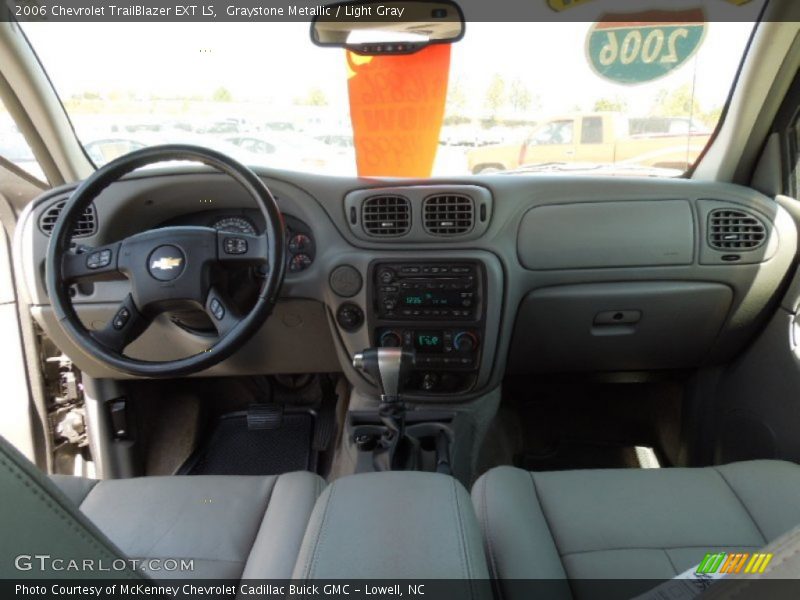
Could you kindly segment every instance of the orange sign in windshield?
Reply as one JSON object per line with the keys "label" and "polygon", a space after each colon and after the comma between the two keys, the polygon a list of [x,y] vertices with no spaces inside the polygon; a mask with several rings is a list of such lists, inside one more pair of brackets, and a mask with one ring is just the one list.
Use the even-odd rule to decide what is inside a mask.
{"label": "orange sign in windshield", "polygon": [[347,51],[349,99],[358,173],[362,176],[430,177],[434,165],[444,113],[450,63],[450,45],[443,44],[430,46],[413,54],[403,55],[363,56]]}

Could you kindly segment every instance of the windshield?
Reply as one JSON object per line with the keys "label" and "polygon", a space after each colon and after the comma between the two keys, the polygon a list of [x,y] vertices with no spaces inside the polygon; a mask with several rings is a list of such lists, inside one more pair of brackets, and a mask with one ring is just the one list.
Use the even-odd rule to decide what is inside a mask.
{"label": "windshield", "polygon": [[[446,76],[446,93],[431,176],[456,176],[492,172],[529,173],[559,171],[597,173],[676,176],[693,164],[704,148],[721,115],[754,23],[705,23],[699,28],[661,24],[637,30],[567,22],[563,23],[469,23],[463,40],[452,45]],[[155,23],[151,24],[103,23],[88,24],[24,23],[24,30],[47,70],[89,157],[97,166],[130,151],[154,144],[184,142],[214,147],[250,165],[343,175],[356,175],[366,152],[354,138],[348,82],[354,63],[342,49],[317,47],[309,40],[308,23]],[[391,166],[384,166],[371,175],[406,175]],[[413,92],[404,100],[409,110],[415,109]],[[642,68],[635,72],[624,68],[634,62]],[[416,152],[411,141],[406,152]]]}

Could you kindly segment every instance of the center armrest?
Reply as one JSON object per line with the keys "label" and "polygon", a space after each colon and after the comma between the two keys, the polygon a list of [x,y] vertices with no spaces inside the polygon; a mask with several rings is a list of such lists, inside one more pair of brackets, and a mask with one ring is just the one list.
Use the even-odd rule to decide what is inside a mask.
{"label": "center armrest", "polygon": [[[329,486],[317,501],[305,535],[294,573],[294,579],[489,579],[480,530],[467,491],[457,480],[447,475],[433,473],[396,471],[357,474],[339,479]],[[474,585],[469,588],[469,596],[476,597],[481,589],[489,586]]]}

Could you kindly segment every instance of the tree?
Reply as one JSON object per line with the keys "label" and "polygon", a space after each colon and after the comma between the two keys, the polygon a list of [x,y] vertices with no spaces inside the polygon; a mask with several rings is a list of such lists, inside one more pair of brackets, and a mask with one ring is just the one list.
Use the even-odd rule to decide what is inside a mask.
{"label": "tree", "polygon": [[490,110],[492,115],[494,115],[507,103],[506,89],[506,85],[502,76],[498,74],[495,74],[487,90],[484,104],[486,108]]}
{"label": "tree", "polygon": [[328,106],[328,101],[326,95],[322,89],[318,87],[312,87],[307,92],[305,96],[299,97],[301,96],[293,98],[293,104],[301,106]]}
{"label": "tree", "polygon": [[658,93],[655,103],[651,112],[655,116],[679,116],[702,115],[702,110],[698,100],[694,97],[693,86],[689,83],[687,83],[673,90],[666,89],[661,89]]}
{"label": "tree", "polygon": [[510,86],[509,95],[509,102],[513,110],[517,112],[524,112],[530,109],[533,102],[533,95],[523,81],[519,79],[515,79]]}
{"label": "tree", "polygon": [[708,126],[712,128],[716,126],[720,119],[722,114],[723,106],[716,106],[711,109],[704,112],[702,116],[702,121]]}
{"label": "tree", "polygon": [[212,96],[212,100],[216,102],[230,102],[234,99],[231,93],[226,87],[220,86],[213,92]]}
{"label": "tree", "polygon": [[311,106],[327,106],[328,102],[327,98],[323,90],[318,87],[313,87],[308,93],[306,100],[306,105]]}
{"label": "tree", "polygon": [[619,96],[616,96],[612,98],[601,98],[595,101],[593,110],[596,112],[604,111],[619,112],[625,112],[628,107],[627,100]]}
{"label": "tree", "polygon": [[447,94],[446,104],[448,113],[456,113],[461,112],[466,108],[467,102],[467,95],[462,81],[456,80],[449,84]]}

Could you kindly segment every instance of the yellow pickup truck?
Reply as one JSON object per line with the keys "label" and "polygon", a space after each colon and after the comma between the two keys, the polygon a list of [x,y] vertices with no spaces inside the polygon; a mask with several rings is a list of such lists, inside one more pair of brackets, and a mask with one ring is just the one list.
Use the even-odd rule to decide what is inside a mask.
{"label": "yellow pickup truck", "polygon": [[548,119],[533,129],[523,142],[490,145],[470,150],[467,155],[470,172],[475,174],[510,170],[529,165],[559,163],[621,164],[686,170],[697,158],[709,141],[710,133],[699,127],[688,117],[650,117],[634,119],[615,112],[599,112],[575,114]]}

